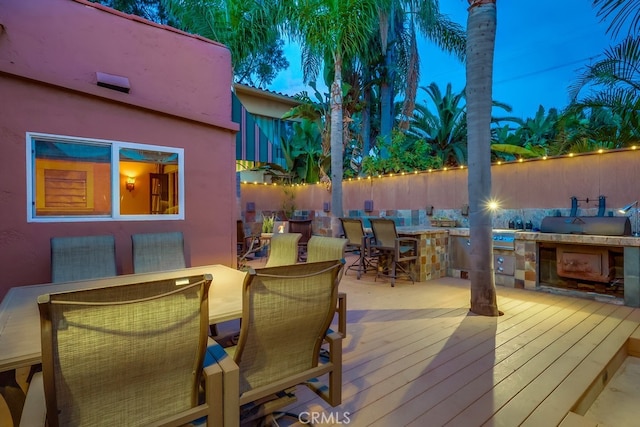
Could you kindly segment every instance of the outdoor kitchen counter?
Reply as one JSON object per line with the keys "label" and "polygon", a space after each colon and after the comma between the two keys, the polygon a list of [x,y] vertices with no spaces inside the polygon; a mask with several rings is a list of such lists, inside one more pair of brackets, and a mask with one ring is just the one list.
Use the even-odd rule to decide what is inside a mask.
{"label": "outdoor kitchen counter", "polygon": [[516,233],[516,239],[530,241],[556,243],[574,244],[589,245],[608,246],[629,247],[640,247],[640,238],[632,236],[611,236],[597,235],[575,234],[545,233],[538,232],[520,231]]}
{"label": "outdoor kitchen counter", "polygon": [[[539,232],[516,230],[510,230],[515,232],[515,239],[518,240],[540,242],[558,243],[588,245],[628,247],[640,247],[640,237],[628,236],[611,236],[597,235],[575,234],[547,233]],[[469,228],[448,228],[449,236],[469,236]]]}
{"label": "outdoor kitchen counter", "polygon": [[421,226],[397,226],[397,234],[412,237],[419,239],[418,247],[419,257],[415,268],[416,280],[422,282],[447,276],[448,260],[448,248],[449,228]]}

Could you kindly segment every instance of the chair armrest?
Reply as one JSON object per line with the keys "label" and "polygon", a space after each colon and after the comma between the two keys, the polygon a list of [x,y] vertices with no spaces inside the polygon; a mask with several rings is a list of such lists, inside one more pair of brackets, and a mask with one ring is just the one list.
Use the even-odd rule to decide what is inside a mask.
{"label": "chair armrest", "polygon": [[344,292],[338,292],[338,303],[336,311],[338,314],[338,332],[343,336],[341,337],[346,337],[346,332],[347,300],[347,294]]}
{"label": "chair armrest", "polygon": [[224,427],[236,427],[240,424],[239,401],[239,368],[232,358],[224,349],[224,348],[211,338],[208,338],[208,343],[207,350],[213,357],[222,371],[223,409],[222,407],[223,421]]}
{"label": "chair armrest", "polygon": [[207,420],[207,426],[220,427],[224,426],[224,414],[223,410],[224,404],[224,396],[223,373],[222,369],[219,364],[214,364],[203,368],[205,401],[209,408],[209,412]]}
{"label": "chair armrest", "polygon": [[42,372],[38,372],[34,374],[29,386],[19,425],[21,427],[41,427],[45,426],[46,418],[46,407]]}

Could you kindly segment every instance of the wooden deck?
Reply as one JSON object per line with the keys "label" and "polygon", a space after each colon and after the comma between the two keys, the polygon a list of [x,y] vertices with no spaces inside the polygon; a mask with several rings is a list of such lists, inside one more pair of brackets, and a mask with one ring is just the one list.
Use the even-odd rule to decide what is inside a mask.
{"label": "wooden deck", "polygon": [[343,403],[332,409],[303,386],[298,389],[299,401],[289,409],[293,412],[311,412],[321,425],[388,426],[557,426],[587,426],[605,425],[582,417],[627,355],[627,341],[633,333],[639,338],[640,309],[547,293],[498,287],[498,305],[505,315],[495,318],[472,315],[468,310],[470,296],[469,281],[450,278],[413,284],[399,279],[393,289],[384,278],[375,282],[371,273],[356,281],[355,272],[347,272],[342,281],[340,289],[348,294],[348,335],[344,342],[343,365]]}

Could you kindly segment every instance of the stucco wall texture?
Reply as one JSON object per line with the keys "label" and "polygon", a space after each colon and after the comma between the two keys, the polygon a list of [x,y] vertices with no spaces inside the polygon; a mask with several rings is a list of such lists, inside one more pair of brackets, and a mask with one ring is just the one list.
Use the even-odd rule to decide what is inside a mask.
{"label": "stucco wall texture", "polygon": [[[607,209],[614,211],[640,198],[640,190],[636,182],[640,163],[640,148],[636,150],[626,149],[585,155],[565,156],[543,160],[508,163],[492,166],[492,197],[498,200],[502,209],[570,209],[572,196],[578,198],[580,209],[597,209],[599,196],[605,196]],[[468,202],[468,168],[384,177],[347,181],[343,182],[343,207],[345,214],[351,210],[364,210],[364,200],[373,200],[375,211],[390,210],[420,210],[432,205],[435,210],[447,209],[452,210],[459,209]],[[256,211],[282,209],[285,196],[282,186],[267,186],[248,183],[241,186],[241,209],[246,209],[246,202],[254,202]],[[293,188],[296,210],[322,211],[324,202],[330,201],[331,195],[322,184],[312,184]]]}
{"label": "stucco wall texture", "polygon": [[[188,266],[215,264],[235,265],[235,235],[233,226],[237,216],[235,190],[235,133],[239,127],[231,119],[231,94],[232,70],[229,50],[222,45],[81,0],[6,0],[0,7],[0,144],[1,148],[0,191],[0,298],[11,286],[50,282],[50,237],[61,236],[111,234],[115,235],[118,274],[132,273],[131,234],[149,232],[182,231],[185,239],[185,253]],[[27,223],[27,199],[26,178],[27,132],[91,138],[184,148],[185,220],[124,221],[59,223]],[[127,77],[131,86],[130,94],[97,86],[96,71]]]}

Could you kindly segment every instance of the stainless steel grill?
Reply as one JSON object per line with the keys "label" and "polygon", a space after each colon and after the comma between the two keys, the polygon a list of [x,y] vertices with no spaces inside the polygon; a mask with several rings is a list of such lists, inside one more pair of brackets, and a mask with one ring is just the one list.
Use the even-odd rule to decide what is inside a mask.
{"label": "stainless steel grill", "polygon": [[492,232],[493,245],[494,249],[511,250],[515,250],[515,231],[508,229],[494,229]]}

